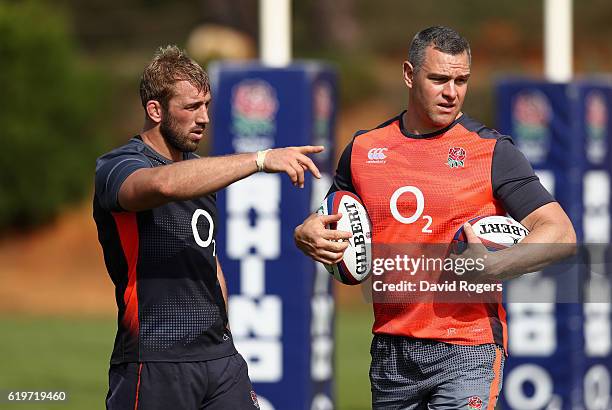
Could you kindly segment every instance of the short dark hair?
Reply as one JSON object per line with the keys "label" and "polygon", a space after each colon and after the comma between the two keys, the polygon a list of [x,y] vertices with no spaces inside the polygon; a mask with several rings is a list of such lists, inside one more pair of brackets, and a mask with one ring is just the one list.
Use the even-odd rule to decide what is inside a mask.
{"label": "short dark hair", "polygon": [[433,26],[420,31],[414,37],[411,43],[408,55],[408,60],[412,65],[415,72],[421,68],[425,55],[426,49],[431,45],[435,49],[447,54],[456,55],[467,52],[469,64],[471,61],[471,51],[468,41],[457,32],[450,28],[442,26]]}
{"label": "short dark hair", "polygon": [[151,100],[157,100],[166,110],[168,107],[168,102],[173,97],[175,83],[182,81],[187,81],[199,90],[198,91],[207,93],[211,90],[208,76],[201,66],[191,59],[184,50],[179,49],[176,45],[169,45],[157,49],[153,58],[143,72],[140,83],[140,96],[143,107],[146,107],[146,103]]}

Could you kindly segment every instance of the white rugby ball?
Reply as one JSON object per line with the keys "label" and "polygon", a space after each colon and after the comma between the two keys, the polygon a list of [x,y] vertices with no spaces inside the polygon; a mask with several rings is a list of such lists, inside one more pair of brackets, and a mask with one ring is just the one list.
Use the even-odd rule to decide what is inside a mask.
{"label": "white rugby ball", "polygon": [[[489,251],[498,251],[512,246],[520,242],[529,234],[529,230],[520,223],[512,218],[507,216],[479,216],[468,221],[471,225],[475,233]],[[453,237],[453,245],[455,253],[461,253],[467,246],[467,238],[462,226]]]}
{"label": "white rugby ball", "polygon": [[330,215],[341,213],[343,217],[336,223],[328,225],[326,229],[334,229],[351,232],[353,236],[349,240],[349,246],[344,253],[343,259],[339,263],[325,266],[328,271],[335,279],[344,284],[354,285],[361,283],[370,276],[372,264],[371,234],[371,223],[364,205],[356,195],[347,191],[338,191],[330,194],[323,202],[316,212],[322,215]]}

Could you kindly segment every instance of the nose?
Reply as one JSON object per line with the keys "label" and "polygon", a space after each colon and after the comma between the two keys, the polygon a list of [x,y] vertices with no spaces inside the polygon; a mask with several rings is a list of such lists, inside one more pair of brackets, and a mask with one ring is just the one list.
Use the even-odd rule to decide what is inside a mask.
{"label": "nose", "polygon": [[457,96],[457,91],[455,82],[451,80],[447,82],[444,86],[443,90],[443,94],[444,98],[450,101],[454,101]]}
{"label": "nose", "polygon": [[207,109],[206,105],[202,105],[197,111],[196,120],[195,118],[196,123],[200,125],[204,125],[209,124],[210,120],[208,112],[208,107]]}

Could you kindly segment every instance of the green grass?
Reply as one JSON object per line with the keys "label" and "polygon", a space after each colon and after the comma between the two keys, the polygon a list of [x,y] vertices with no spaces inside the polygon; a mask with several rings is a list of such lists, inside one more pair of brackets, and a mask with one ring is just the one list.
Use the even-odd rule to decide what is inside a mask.
{"label": "green grass", "polygon": [[92,409],[103,408],[107,385],[107,367],[115,330],[115,320],[110,318],[87,318],[1,317],[0,322],[2,333],[0,340],[0,351],[2,355],[0,367],[0,391],[5,394],[10,390],[65,391],[69,399],[62,403],[20,403],[8,404],[4,398],[0,399],[0,409]]}
{"label": "green grass", "polygon": [[[73,318],[20,316],[11,318],[4,316],[0,318],[1,335],[0,340],[0,391],[3,395],[12,390],[31,391],[65,391],[70,398],[64,403],[7,403],[4,398],[0,398],[0,409],[55,410],[103,409],[107,386],[108,361],[115,331],[115,318]],[[369,306],[361,306],[354,310],[339,310],[337,318],[336,385],[338,410],[370,409],[370,393],[368,377],[371,312]]]}
{"label": "green grass", "polygon": [[368,374],[370,362],[370,356],[369,352],[371,339],[371,328],[373,320],[372,307],[366,304],[338,310],[336,320],[336,379],[337,409],[342,410],[362,410],[371,409],[371,394]]}

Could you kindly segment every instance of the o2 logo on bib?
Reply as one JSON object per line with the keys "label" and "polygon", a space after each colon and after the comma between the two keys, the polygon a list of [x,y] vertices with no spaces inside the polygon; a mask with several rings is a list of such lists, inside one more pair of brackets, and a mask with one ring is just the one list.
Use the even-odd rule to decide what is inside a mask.
{"label": "o2 logo on bib", "polygon": [[[213,256],[216,256],[216,242],[213,237],[214,231],[214,222],[212,216],[205,210],[201,209],[197,209],[193,214],[191,222],[192,230],[196,244],[203,248],[208,248],[212,243],[213,247]],[[198,229],[198,222],[200,218],[204,218],[207,222],[208,228],[208,232],[199,232],[202,231]]]}
{"label": "o2 logo on bib", "polygon": [[[425,204],[425,199],[421,190],[414,186],[405,186],[397,189],[392,195],[390,201],[390,210],[393,217],[399,222],[403,224],[412,224],[424,220],[421,232],[426,233],[432,233],[430,226],[432,222],[431,216],[427,215],[423,215]],[[416,198],[416,209],[412,215],[403,215],[398,208],[398,200],[404,195],[408,195],[411,194]]]}

